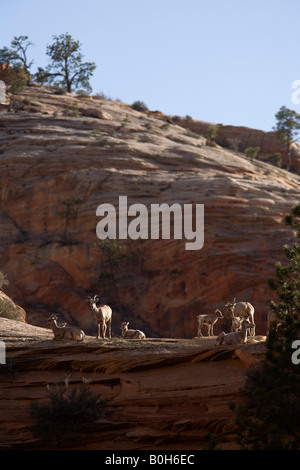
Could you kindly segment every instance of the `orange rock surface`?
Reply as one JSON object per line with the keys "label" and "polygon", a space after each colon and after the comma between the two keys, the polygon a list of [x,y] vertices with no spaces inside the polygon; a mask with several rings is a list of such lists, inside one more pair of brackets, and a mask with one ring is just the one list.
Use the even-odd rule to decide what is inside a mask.
{"label": "orange rock surface", "polygon": [[[96,322],[85,300],[87,293],[104,294],[106,302],[113,307],[113,334],[119,336],[121,319],[128,320],[131,327],[143,329],[149,337],[193,338],[197,332],[197,314],[213,313],[216,308],[223,310],[227,298],[250,301],[254,306],[258,334],[265,334],[268,303],[273,295],[266,282],[274,275],[274,263],[283,258],[282,245],[291,241],[292,235],[282,222],[283,217],[300,198],[299,176],[259,161],[250,162],[241,154],[222,147],[207,147],[205,138],[171,122],[158,113],[141,113],[122,103],[72,95],[57,95],[52,87],[30,86],[19,98],[18,112],[1,112],[0,143],[0,268],[11,282],[5,292],[26,311],[28,324],[42,325],[49,313],[59,312],[69,324],[78,324],[88,334],[96,334]],[[127,195],[129,205],[138,202],[150,207],[152,203],[205,204],[204,248],[197,251],[185,250],[185,240],[121,240],[127,248],[123,262],[118,269],[119,278],[114,290],[105,290],[99,277],[103,272],[103,261],[96,232],[98,205],[106,202],[117,206],[119,195]],[[219,320],[214,328],[216,333],[229,327],[227,320]]]}
{"label": "orange rock surface", "polygon": [[83,343],[73,343],[66,341],[54,341],[51,330],[0,318],[0,339],[6,343],[7,365],[0,365],[0,450],[39,449],[43,444],[38,437],[33,436],[30,428],[34,423],[29,412],[30,402],[47,403],[50,397],[46,387],[64,383],[68,379],[70,389],[79,386],[83,380],[88,381],[91,392],[108,400],[103,417],[95,422],[76,428],[55,445],[64,449],[87,450],[168,450],[208,449],[214,441],[218,449],[238,449],[235,432],[234,413],[229,409],[228,402],[241,403],[240,391],[244,384],[245,372],[250,363],[261,358],[264,352],[264,342],[231,347],[214,347],[215,339],[161,339],[127,340],[116,338],[109,340],[97,340],[93,337],[87,337]]}

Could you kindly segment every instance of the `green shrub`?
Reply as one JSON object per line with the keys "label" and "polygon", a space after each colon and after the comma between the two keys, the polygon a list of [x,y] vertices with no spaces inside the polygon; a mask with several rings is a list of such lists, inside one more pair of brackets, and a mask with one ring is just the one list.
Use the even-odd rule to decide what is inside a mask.
{"label": "green shrub", "polygon": [[278,167],[281,167],[282,165],[282,155],[280,152],[276,152],[267,156],[266,162]]}
{"label": "green shrub", "polygon": [[23,316],[22,313],[10,300],[6,299],[0,299],[0,317],[19,321],[22,320]]}
{"label": "green shrub", "polygon": [[170,126],[170,123],[166,122],[161,126],[160,125],[160,129],[164,130],[168,130]]}
{"label": "green shrub", "polygon": [[78,104],[76,103],[74,103],[69,106],[66,107],[63,111],[63,116],[76,117],[78,117],[80,113],[79,110]]}
{"label": "green shrub", "polygon": [[147,105],[142,101],[138,100],[136,101],[131,105],[132,109],[136,110],[137,111],[143,112],[148,110],[148,109]]}
{"label": "green shrub", "polygon": [[215,140],[217,136],[218,131],[218,127],[215,125],[210,125],[207,129],[205,135],[205,136],[207,140],[207,145],[210,146],[214,147],[216,145]]}
{"label": "green shrub", "polygon": [[63,383],[57,384],[53,386],[48,386],[49,400],[45,403],[34,402],[29,405],[29,414],[33,424],[30,429],[34,437],[41,439],[42,443],[48,447],[58,447],[62,445],[64,438],[73,438],[80,435],[82,425],[86,423],[91,423],[104,416],[103,410],[107,402],[101,399],[99,395],[93,395],[85,379],[80,386],[69,389],[69,383],[67,378]]}
{"label": "green shrub", "polygon": [[260,147],[258,146],[256,147],[249,147],[245,149],[245,152],[246,158],[250,159],[250,161],[253,161],[253,159],[257,158],[258,154],[260,150]]}
{"label": "green shrub", "polygon": [[[10,300],[7,298],[0,298],[0,317],[19,321],[23,319],[23,314],[21,310]],[[0,290],[3,290],[4,286],[8,285],[9,283],[8,279],[7,279],[5,274],[4,274],[0,270]]]}
{"label": "green shrub", "polygon": [[55,96],[56,95],[65,95],[67,92],[66,88],[58,86],[54,86],[53,88]]}

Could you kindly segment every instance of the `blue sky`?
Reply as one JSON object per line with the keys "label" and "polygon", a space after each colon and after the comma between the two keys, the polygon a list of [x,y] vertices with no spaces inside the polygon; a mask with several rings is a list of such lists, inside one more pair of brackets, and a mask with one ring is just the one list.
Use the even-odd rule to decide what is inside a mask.
{"label": "blue sky", "polygon": [[35,62],[32,72],[39,66],[47,66],[46,46],[53,42],[52,36],[69,32],[75,40],[80,40],[85,61],[95,61],[97,67],[91,80],[94,93],[102,92],[114,99],[119,98],[127,104],[142,99],[151,110],[160,110],[166,114],[183,116],[189,115],[196,119],[218,123],[246,126],[269,131],[275,123],[274,115],[282,105],[300,112],[300,105],[292,102],[292,82],[300,79],[300,0],[80,0],[25,0],[10,0],[0,3],[1,24],[0,47],[9,46],[13,36],[28,35],[34,46],[29,49],[28,54]]}

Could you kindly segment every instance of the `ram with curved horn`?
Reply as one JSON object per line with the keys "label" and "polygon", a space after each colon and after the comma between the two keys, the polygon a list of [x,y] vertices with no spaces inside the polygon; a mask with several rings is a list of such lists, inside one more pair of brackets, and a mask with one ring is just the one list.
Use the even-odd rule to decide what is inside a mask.
{"label": "ram with curved horn", "polygon": [[[225,310],[224,314],[225,318],[231,320],[231,331],[233,331],[233,321],[235,317],[243,317],[250,320],[249,321],[255,325],[254,318],[254,308],[252,304],[248,302],[236,302],[236,298],[234,298],[233,302],[228,301],[225,305]],[[253,336],[255,335],[255,326],[250,328],[250,335]]]}
{"label": "ram with curved horn", "polygon": [[106,332],[108,327],[108,334],[111,339],[111,331],[112,311],[111,307],[102,303],[100,303],[97,307],[97,303],[100,299],[98,295],[93,296],[95,297],[87,296],[86,300],[89,304],[92,311],[96,318],[97,322],[97,340],[101,335],[101,329],[102,331],[102,338],[105,339]]}

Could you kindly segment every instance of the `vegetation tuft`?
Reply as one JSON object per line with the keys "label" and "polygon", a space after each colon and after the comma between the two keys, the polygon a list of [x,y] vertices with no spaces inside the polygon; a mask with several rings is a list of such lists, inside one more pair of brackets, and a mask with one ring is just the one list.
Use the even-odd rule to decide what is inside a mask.
{"label": "vegetation tuft", "polygon": [[79,437],[82,430],[82,426],[87,423],[91,424],[100,418],[104,417],[104,411],[107,401],[102,399],[100,395],[93,395],[85,379],[80,386],[69,389],[69,381],[67,377],[62,383],[47,387],[49,395],[48,401],[44,403],[32,402],[29,407],[29,414],[33,423],[30,429],[33,435],[41,440],[41,443],[47,447],[62,447],[68,438]]}
{"label": "vegetation tuft", "polygon": [[138,100],[131,105],[132,109],[136,110],[137,111],[144,112],[148,110],[148,108],[146,104],[142,101]]}

